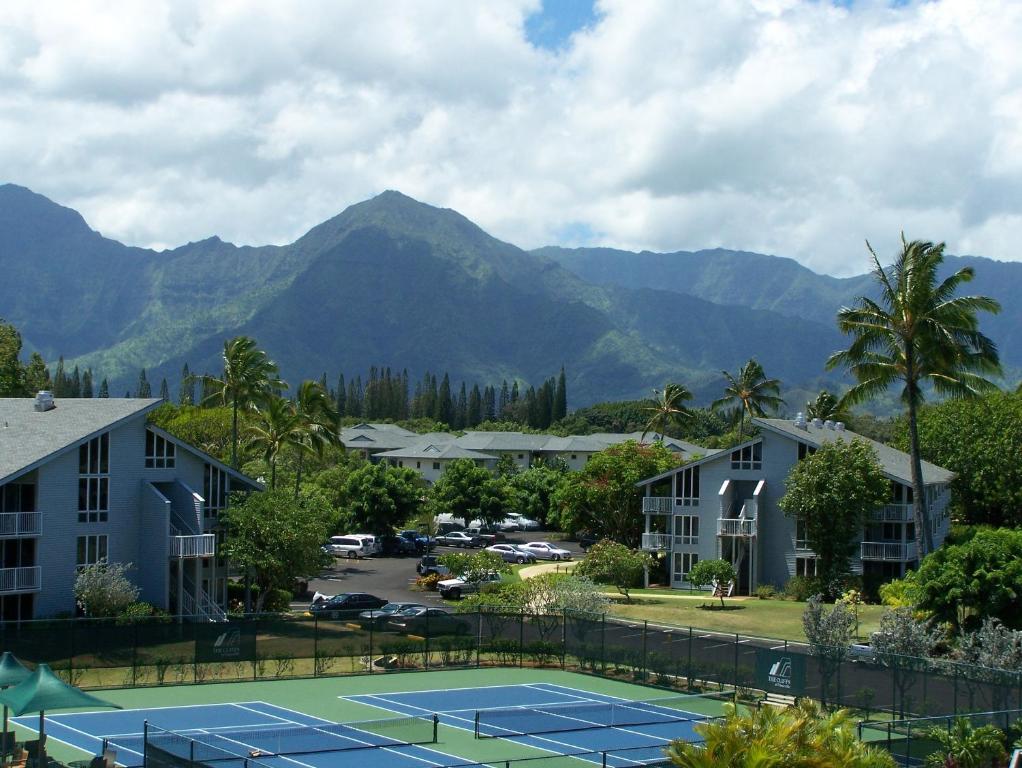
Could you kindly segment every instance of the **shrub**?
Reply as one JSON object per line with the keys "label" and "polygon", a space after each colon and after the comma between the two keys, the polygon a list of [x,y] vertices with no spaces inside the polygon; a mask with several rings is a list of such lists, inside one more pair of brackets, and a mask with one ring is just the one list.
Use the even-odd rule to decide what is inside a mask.
{"label": "shrub", "polygon": [[775,598],[777,594],[777,592],[774,586],[770,584],[764,584],[757,587],[755,594],[759,599],[764,600]]}
{"label": "shrub", "polygon": [[438,587],[437,586],[442,577],[436,573],[432,573],[418,577],[415,582],[415,588],[421,591],[437,591]]}
{"label": "shrub", "polygon": [[290,604],[292,595],[290,591],[285,589],[273,589],[269,591],[263,604],[263,610],[266,612],[287,612],[290,608]]}
{"label": "shrub", "polygon": [[821,579],[817,577],[799,576],[794,576],[785,584],[784,591],[784,596],[788,599],[801,602],[805,602],[812,596],[824,592],[824,586]]}

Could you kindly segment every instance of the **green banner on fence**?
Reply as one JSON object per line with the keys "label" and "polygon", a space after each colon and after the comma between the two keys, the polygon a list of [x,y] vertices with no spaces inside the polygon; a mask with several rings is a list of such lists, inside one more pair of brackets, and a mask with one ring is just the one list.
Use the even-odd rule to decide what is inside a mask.
{"label": "green banner on fence", "polygon": [[254,625],[249,623],[239,624],[214,623],[196,625],[195,644],[195,661],[201,663],[252,661],[256,654],[256,638]]}
{"label": "green banner on fence", "polygon": [[806,674],[804,655],[783,650],[774,650],[766,648],[757,648],[756,678],[758,688],[765,691],[780,693],[793,696],[804,695]]}

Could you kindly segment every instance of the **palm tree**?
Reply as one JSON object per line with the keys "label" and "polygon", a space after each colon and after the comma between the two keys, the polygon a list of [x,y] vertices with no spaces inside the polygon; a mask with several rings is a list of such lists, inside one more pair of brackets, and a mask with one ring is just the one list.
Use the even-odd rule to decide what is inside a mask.
{"label": "palm tree", "polygon": [[246,336],[239,336],[225,341],[223,354],[224,368],[222,378],[203,376],[203,383],[213,390],[204,400],[204,404],[216,403],[232,407],[231,464],[233,468],[238,469],[238,420],[239,410],[250,406],[268,391],[288,388],[286,383],[277,378],[278,368],[256,344],[255,340]]}
{"label": "palm tree", "polygon": [[841,402],[837,397],[826,390],[822,390],[814,401],[806,403],[806,418],[813,419],[829,420],[837,422],[848,421],[848,415]]}
{"label": "palm tree", "polygon": [[754,359],[750,359],[738,372],[736,377],[726,371],[722,372],[727,381],[724,396],[711,404],[711,410],[716,410],[728,406],[740,407],[739,442],[743,442],[745,415],[764,417],[767,409],[776,409],[785,403],[779,395],[781,382],[777,379],[768,379],[761,365]]}
{"label": "palm tree", "polygon": [[667,383],[662,391],[654,389],[654,404],[643,409],[651,415],[642,434],[642,441],[650,431],[658,434],[661,441],[666,437],[666,430],[669,426],[691,418],[693,413],[682,404],[692,399],[693,395],[687,388],[682,385],[674,383]]}
{"label": "palm tree", "polygon": [[954,296],[959,287],[973,279],[974,269],[966,266],[938,284],[937,272],[943,261],[944,244],[917,241],[907,242],[902,234],[902,251],[888,271],[881,266],[878,255],[866,242],[873,261],[873,275],[881,292],[879,301],[860,296],[853,307],[842,307],[837,316],[839,330],[854,337],[849,349],[837,352],[827,360],[827,368],[846,367],[857,381],[841,401],[850,406],[875,397],[896,383],[902,385],[901,398],[907,408],[915,525],[920,559],[933,549],[932,531],[924,493],[917,421],[918,409],[924,401],[923,384],[929,384],[937,394],[952,397],[973,397],[997,387],[981,375],[1001,372],[996,345],[978,330],[977,312],[984,311],[995,313],[1001,309],[998,302],[986,296]]}
{"label": "palm tree", "polygon": [[927,736],[940,744],[940,749],[927,756],[924,765],[928,768],[982,768],[993,765],[1002,765],[1007,756],[1004,746],[1004,733],[994,726],[986,725],[974,728],[966,718],[957,718],[950,728],[933,727],[928,731]]}
{"label": "palm tree", "polygon": [[264,397],[257,408],[258,422],[248,427],[246,433],[255,447],[261,449],[262,457],[271,467],[270,490],[275,489],[277,459],[284,448],[294,448],[300,451],[306,449],[306,435],[293,403],[284,398],[271,394]]}
{"label": "palm tree", "polygon": [[310,380],[302,382],[296,394],[295,409],[302,435],[303,449],[298,451],[298,461],[295,484],[295,499],[299,494],[305,452],[320,454],[329,446],[341,446],[340,434],[340,416],[334,402],[321,383]]}

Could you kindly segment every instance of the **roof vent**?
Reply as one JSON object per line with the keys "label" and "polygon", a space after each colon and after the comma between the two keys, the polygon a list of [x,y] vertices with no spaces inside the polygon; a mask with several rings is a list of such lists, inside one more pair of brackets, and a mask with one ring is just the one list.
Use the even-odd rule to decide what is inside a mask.
{"label": "roof vent", "polygon": [[828,419],[824,422],[824,426],[825,428],[833,430],[835,425],[833,421]]}
{"label": "roof vent", "polygon": [[35,397],[34,406],[34,410],[38,412],[43,412],[51,410],[55,408],[55,404],[53,395],[51,391],[39,391]]}
{"label": "roof vent", "polygon": [[806,429],[807,425],[805,414],[802,412],[797,412],[794,422],[795,427],[803,429]]}
{"label": "roof vent", "polygon": [[835,429],[838,431],[845,431],[845,426],[844,422],[836,422],[835,425]]}
{"label": "roof vent", "polygon": [[817,428],[823,428],[823,421],[819,418],[814,418],[812,422],[813,426]]}

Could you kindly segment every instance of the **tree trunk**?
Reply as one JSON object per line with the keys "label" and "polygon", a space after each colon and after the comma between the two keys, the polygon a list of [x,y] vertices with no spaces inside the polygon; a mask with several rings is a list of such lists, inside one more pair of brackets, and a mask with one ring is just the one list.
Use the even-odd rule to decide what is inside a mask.
{"label": "tree trunk", "polygon": [[302,476],[304,453],[299,449],[298,456],[298,461],[294,495],[295,501],[299,498],[301,478]]}
{"label": "tree trunk", "polygon": [[276,472],[276,459],[271,460],[271,472],[270,489],[271,491],[275,490]]}
{"label": "tree trunk", "polygon": [[908,390],[908,401],[911,475],[913,492],[913,510],[916,527],[916,537],[919,561],[933,549],[932,530],[930,524],[929,511],[926,504],[922,472],[917,420],[918,400],[918,394],[914,383],[910,383]]}

